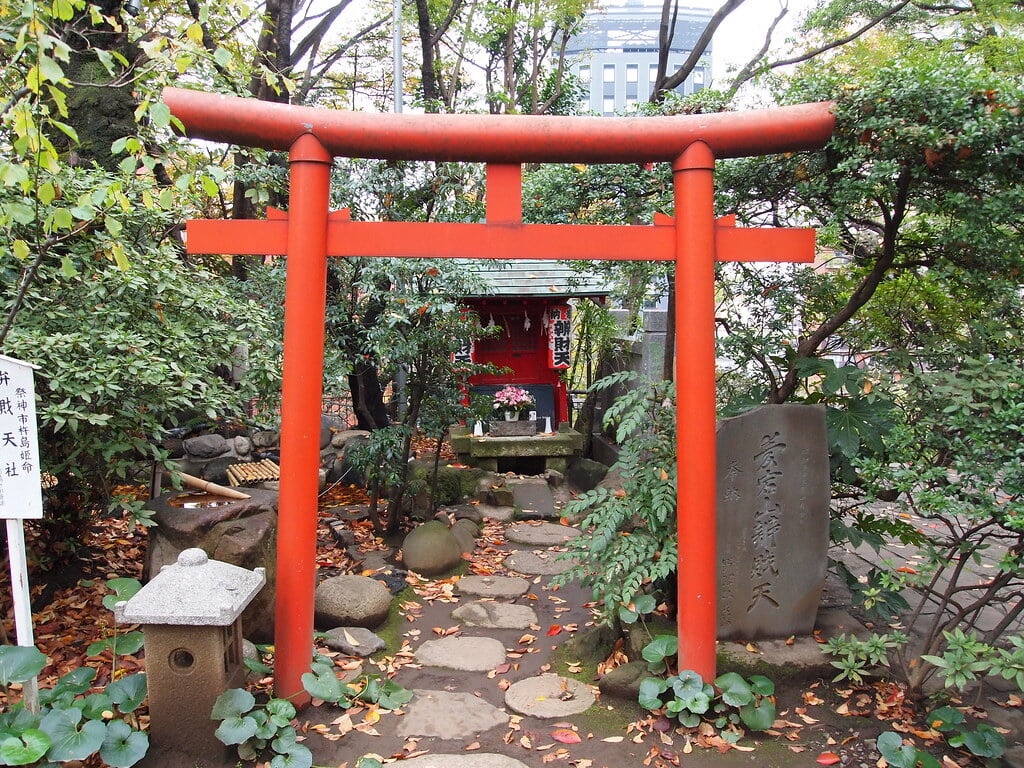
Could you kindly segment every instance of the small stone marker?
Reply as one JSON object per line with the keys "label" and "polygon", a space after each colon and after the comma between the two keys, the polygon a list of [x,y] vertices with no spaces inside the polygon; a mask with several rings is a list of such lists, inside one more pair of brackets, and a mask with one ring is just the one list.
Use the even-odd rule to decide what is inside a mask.
{"label": "small stone marker", "polygon": [[561,718],[583,712],[595,703],[596,697],[589,686],[576,680],[553,674],[546,674],[513,683],[506,691],[505,702],[507,707],[520,714],[545,719]]}
{"label": "small stone marker", "polygon": [[461,605],[453,611],[452,618],[466,625],[484,628],[499,629],[526,629],[539,622],[535,611],[528,606],[478,600]]}
{"label": "small stone marker", "polygon": [[428,641],[422,644],[415,654],[417,661],[423,665],[461,671],[489,671],[505,662],[506,654],[504,644],[497,639],[485,637],[469,637],[451,636]]}
{"label": "small stone marker", "polygon": [[484,731],[508,724],[508,714],[470,693],[433,690],[414,690],[413,700],[405,707],[405,715],[398,721],[397,734],[401,737],[421,736],[443,739],[468,739]]}
{"label": "small stone marker", "polygon": [[561,553],[541,550],[527,550],[514,552],[505,559],[505,566],[512,571],[528,575],[554,575],[562,573],[568,570],[576,564],[572,559],[560,559]]}
{"label": "small stone marker", "polygon": [[829,460],[823,406],[789,404],[764,406],[741,416],[718,422],[717,504],[718,534],[718,638],[748,640],[807,634],[812,632],[825,578],[829,532]]}
{"label": "small stone marker", "polygon": [[581,535],[583,531],[572,527],[541,522],[542,523],[528,523],[513,525],[505,531],[505,538],[509,541],[536,547],[559,546]]}
{"label": "small stone marker", "polygon": [[525,579],[520,577],[498,576],[464,576],[455,584],[460,595],[501,598],[513,598],[526,594],[530,588],[530,583]]}

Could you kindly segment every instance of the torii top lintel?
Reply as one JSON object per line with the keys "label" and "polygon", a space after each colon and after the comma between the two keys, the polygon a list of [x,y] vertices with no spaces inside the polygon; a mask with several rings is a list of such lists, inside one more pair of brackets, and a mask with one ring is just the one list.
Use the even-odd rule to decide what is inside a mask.
{"label": "torii top lintel", "polygon": [[303,107],[174,88],[164,88],[163,99],[190,137],[286,152],[301,135],[312,134],[333,156],[407,160],[430,160],[505,163],[550,162],[594,162],[617,163],[673,161],[694,141],[704,141],[717,159],[816,149],[827,143],[835,124],[829,102],[729,113],[628,118],[461,114],[376,114]]}

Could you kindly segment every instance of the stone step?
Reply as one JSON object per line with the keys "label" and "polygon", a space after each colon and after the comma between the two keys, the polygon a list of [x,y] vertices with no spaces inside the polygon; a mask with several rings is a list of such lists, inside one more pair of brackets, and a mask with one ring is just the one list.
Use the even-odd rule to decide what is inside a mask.
{"label": "stone step", "polygon": [[535,519],[558,520],[561,513],[556,509],[554,496],[550,487],[545,479],[532,477],[510,480],[508,483],[512,491],[514,504],[517,509],[517,517],[521,519]]}
{"label": "stone step", "polygon": [[527,522],[510,526],[505,533],[505,540],[534,547],[541,547],[560,546],[581,535],[582,531],[578,528],[543,522]]}
{"label": "stone step", "polygon": [[[416,736],[430,737],[448,740],[466,740],[492,728],[508,725],[508,714],[471,693],[414,689],[412,699],[405,708],[405,714],[398,722],[397,733],[404,738]],[[478,765],[478,763],[429,763],[429,765],[447,766],[452,765]],[[404,762],[416,764],[415,759]]]}
{"label": "stone step", "polygon": [[421,665],[459,671],[480,672],[487,672],[504,663],[506,658],[506,651],[502,642],[494,638],[484,637],[450,636],[424,642],[415,652],[416,659]]}
{"label": "stone step", "polygon": [[513,683],[506,691],[505,700],[506,706],[519,714],[544,719],[562,718],[583,712],[595,703],[596,699],[591,687],[579,681],[554,674],[545,674]]}
{"label": "stone step", "polygon": [[459,605],[452,613],[453,619],[469,626],[487,629],[526,629],[538,623],[538,618],[534,609],[528,606],[490,601],[478,600]]}
{"label": "stone step", "polygon": [[485,576],[476,575],[463,577],[456,583],[456,588],[460,595],[497,598],[514,598],[526,594],[530,588],[530,583],[525,578],[493,575]]}
{"label": "stone step", "polygon": [[576,563],[570,559],[559,559],[562,553],[545,550],[519,550],[509,555],[504,562],[505,567],[512,571],[530,576],[544,576],[560,574],[572,568]]}

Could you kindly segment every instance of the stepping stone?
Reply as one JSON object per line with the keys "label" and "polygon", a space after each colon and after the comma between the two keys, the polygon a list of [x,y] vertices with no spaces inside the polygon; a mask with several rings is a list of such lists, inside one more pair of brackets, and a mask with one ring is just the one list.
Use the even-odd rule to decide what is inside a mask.
{"label": "stepping stone", "polygon": [[386,647],[384,640],[370,630],[360,627],[339,627],[326,631],[328,636],[325,640],[326,646],[352,656],[368,657]]}
{"label": "stepping stone", "polygon": [[559,546],[581,535],[582,531],[578,528],[542,522],[543,523],[527,523],[514,525],[506,530],[505,537],[508,541],[538,547]]}
{"label": "stepping stone", "polygon": [[512,506],[499,506],[484,504],[480,504],[477,508],[483,518],[499,522],[507,522],[512,520],[515,516],[515,508]]}
{"label": "stepping stone", "polygon": [[530,588],[530,584],[527,580],[520,577],[496,576],[463,576],[456,584],[459,594],[483,597],[506,598],[514,598],[527,593]]}
{"label": "stepping stone", "polygon": [[401,761],[403,768],[530,768],[525,763],[510,757],[498,754],[475,753],[470,755],[464,754],[443,754],[433,753]]}
{"label": "stepping stone", "polygon": [[470,626],[495,629],[526,629],[538,623],[538,618],[534,610],[528,606],[477,600],[464,604],[456,608],[452,614],[452,618]]}
{"label": "stepping stone", "polygon": [[538,550],[516,551],[508,556],[504,562],[506,568],[516,572],[528,575],[554,575],[564,573],[576,564],[572,559],[562,560],[558,559],[561,553]]}
{"label": "stepping stone", "polygon": [[555,509],[554,498],[551,490],[546,480],[542,478],[526,478],[509,481],[509,485],[513,493],[515,506],[521,510],[517,517],[523,519],[559,519],[560,513]]}
{"label": "stepping stone", "polygon": [[546,674],[513,683],[506,691],[505,700],[506,706],[520,714],[545,719],[561,718],[583,712],[595,703],[596,697],[589,686],[576,680],[553,674]]}
{"label": "stepping stone", "polygon": [[424,642],[415,653],[416,660],[423,665],[461,671],[490,671],[504,662],[506,657],[505,645],[497,639],[484,637],[464,637],[452,636]]}
{"label": "stepping stone", "polygon": [[[401,737],[422,736],[443,739],[469,739],[480,733],[508,723],[508,716],[506,712],[467,692],[451,692],[435,690],[414,690],[414,697],[405,708],[405,715],[398,721],[397,734]],[[451,765],[446,761],[435,765]],[[475,761],[466,765],[481,765]]]}

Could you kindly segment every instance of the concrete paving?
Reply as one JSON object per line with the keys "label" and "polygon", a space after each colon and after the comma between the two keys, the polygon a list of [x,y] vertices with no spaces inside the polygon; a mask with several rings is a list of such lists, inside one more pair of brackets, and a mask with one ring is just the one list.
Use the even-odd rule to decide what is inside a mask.
{"label": "concrete paving", "polygon": [[552,490],[546,480],[542,478],[532,477],[528,478],[520,478],[507,481],[512,491],[518,519],[552,519],[557,520],[560,516],[560,512],[557,508]]}

